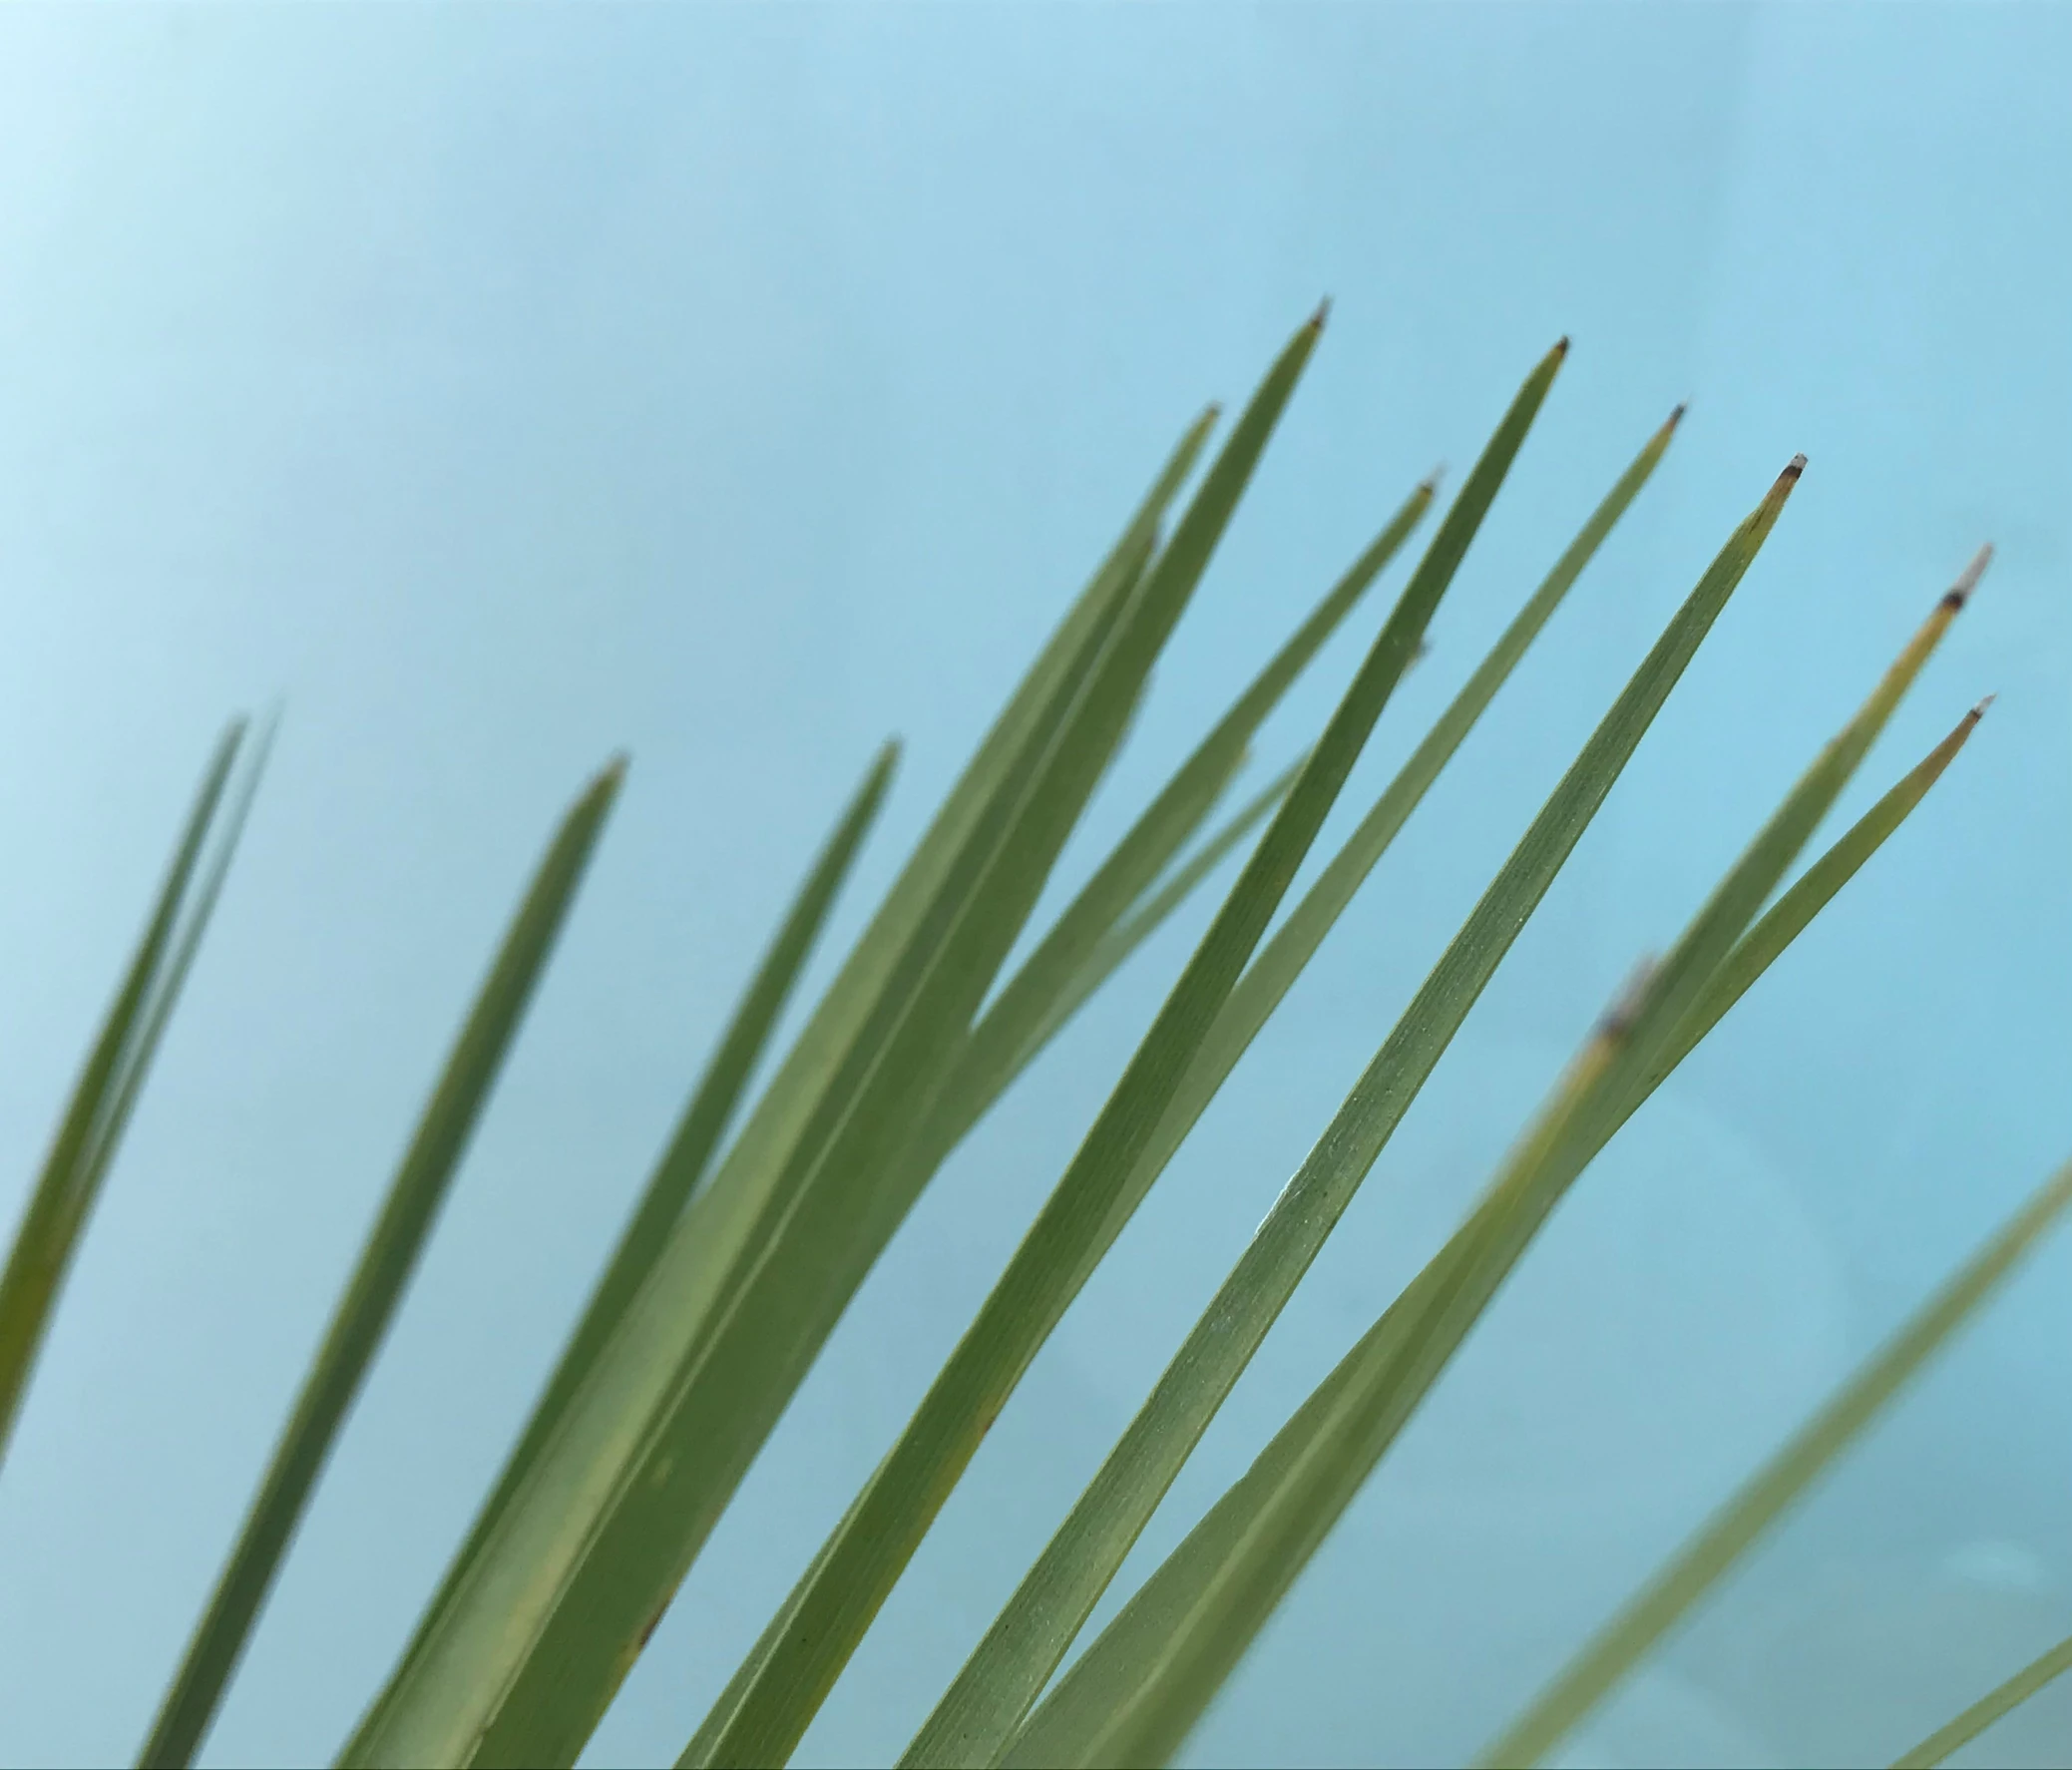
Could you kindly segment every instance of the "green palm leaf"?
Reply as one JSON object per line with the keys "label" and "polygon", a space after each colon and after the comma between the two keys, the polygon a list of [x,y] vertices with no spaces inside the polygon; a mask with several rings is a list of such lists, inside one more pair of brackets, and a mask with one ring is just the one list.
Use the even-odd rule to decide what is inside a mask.
{"label": "green palm leaf", "polygon": [[[65,1110],[0,1276],[0,1460],[5,1452],[56,1301],[166,1025],[212,911],[263,765],[271,727],[257,744],[226,815],[217,823],[245,737],[245,724],[240,718],[218,740],[143,935]],[[213,856],[204,865],[212,832],[216,837]]]}
{"label": "green palm leaf", "polygon": [[1468,1012],[1592,818],[1774,524],[1797,476],[1788,473],[1728,542],[1662,635],[1456,935],[1296,1176],[1289,1183],[1132,1425],[908,1754],[915,1764],[991,1760],[1048,1677],[1337,1221]]}
{"label": "green palm leaf", "polygon": [[761,1183],[762,1205],[716,1253],[689,1210],[557,1435],[435,1631],[422,1640],[349,1755],[374,1761],[571,1762],[812,1359],[926,1178],[907,1157],[970,1023],[1098,777],[1146,674],[1192,593],[1317,338],[1322,315],[1301,330],[1269,373],[1167,544],[1105,628],[1090,635],[1059,672],[1065,690],[1042,703],[889,961],[780,1165]]}
{"label": "green palm leaf", "polygon": [[1401,547],[1432,501],[1434,486],[1422,483],[1199,744],[1106,858],[975,1027],[924,1140],[920,1161],[932,1167],[986,1110],[1065,1018],[1061,1004],[1084,999],[1078,986],[1098,948],[1202,820],[1240,766],[1253,735]]}
{"label": "green palm leaf", "polygon": [[1952,1753],[2072,1668],[2072,1636],[2068,1636],[1895,1761],[1890,1770],[1932,1770]]}
{"label": "green palm leaf", "polygon": [[569,811],[531,884],[422,1116],[307,1377],[223,1571],[159,1712],[140,1761],[154,1767],[188,1764],[207,1731],[340,1429],[390,1324],[551,950],[623,774],[622,758],[609,765]]}
{"label": "green palm leaf", "polygon": [[705,1761],[719,1765],[776,1763],[788,1755],[1032,1359],[1092,1267],[1123,1186],[1307,853],[1516,454],[1565,354],[1565,339],[1528,375],[1299,777],[1023,1244],[824,1557],[730,1713],[707,1723]]}
{"label": "green palm leaf", "polygon": [[901,747],[892,740],[881,751],[819,854],[724,1032],[563,1354],[442,1587],[431,1612],[435,1616],[474,1559],[567,1410],[568,1404],[651,1267],[709,1163],[889,786]]}

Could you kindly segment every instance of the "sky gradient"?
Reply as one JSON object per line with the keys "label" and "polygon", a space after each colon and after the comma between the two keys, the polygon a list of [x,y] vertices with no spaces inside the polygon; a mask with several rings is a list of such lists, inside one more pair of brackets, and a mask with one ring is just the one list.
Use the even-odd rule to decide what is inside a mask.
{"label": "sky gradient", "polygon": [[[1324,844],[1345,833],[1632,454],[1678,401],[1691,415],[1655,479],[1292,996],[1024,1385],[809,1737],[802,1761],[874,1761],[896,1753],[1137,1404],[1279,1188],[1656,631],[1794,452],[1811,458],[1765,554],[1166,1506],[1125,1579],[1189,1525],[1446,1231],[1637,955],[1664,943],[1982,540],[2000,550],[1842,813],[1853,816],[1986,692],[1999,701],[1923,810],[1593,1169],[1190,1746],[1193,1761],[1434,1762],[1468,1753],[1850,1364],[2072,1148],[2072,10],[2045,6],[312,6],[11,9],[0,16],[0,1204],[25,1189],[221,719],[281,697],[275,762],[188,994],[67,1293],[0,1486],[0,1763],[127,1761],[232,1534],[414,1115],[560,806],[623,745],[632,774],[542,994],[207,1749],[219,1764],[325,1761],[386,1669],[511,1436],[808,855],[886,732],[907,757],[812,978],[821,979],[1176,433],[1206,397],[1238,398],[1322,294],[1333,315],[1305,382],[1061,875],[1072,881],[1410,487],[1438,462],[1463,473],[1519,379],[1558,335],[1574,348]],[[2072,1244],[2054,1242],[1893,1420],[1573,1751],[1580,1765],[1887,1757],[2072,1627]],[[858,1300],[593,1744],[595,1763],[667,1761],[893,1436],[1088,1123],[1211,905],[1148,952],[942,1176]],[[1268,729],[1263,779],[1317,727],[1382,605],[1363,609]],[[2072,1690],[2002,1754],[2044,1753]]]}

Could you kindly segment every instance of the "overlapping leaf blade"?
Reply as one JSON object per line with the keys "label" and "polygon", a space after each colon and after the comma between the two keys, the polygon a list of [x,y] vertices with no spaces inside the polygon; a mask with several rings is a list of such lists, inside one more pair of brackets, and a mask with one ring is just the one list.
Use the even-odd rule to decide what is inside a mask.
{"label": "overlapping leaf blade", "polygon": [[[207,923],[263,764],[264,741],[219,821],[246,733],[241,718],[226,729],[211,757],[147,926],[77,1082],[0,1274],[0,1460],[5,1452],[59,1292],[170,1014]],[[213,858],[204,865],[212,831],[217,833]]]}
{"label": "overlapping leaf blade", "polygon": [[1699,1599],[1718,1577],[1812,1485],[1929,1358],[1971,1318],[2018,1263],[2072,1205],[2072,1163],[2051,1176],[2010,1220],[1872,1357],[1615,1617],[1564,1672],[1478,1761],[1492,1766],[1538,1762]]}
{"label": "overlapping leaf blade", "polygon": [[[1212,405],[1185,431],[1119,538],[1035,661],[947,796],[706,1185],[694,1193],[650,1265],[671,1261],[670,1283],[686,1317],[675,1324],[682,1343],[695,1346],[729,1283],[756,1252],[755,1232],[815,1109],[826,1097],[874,1004],[884,995],[933,895],[1035,729],[1073,695],[1153,550],[1158,519],[1191,470],[1220,412]],[[479,1559],[552,1434],[505,1491],[500,1491],[450,1567],[395,1670],[343,1749],[341,1763],[373,1761],[399,1730],[422,1729],[448,1705],[459,1685],[426,1677],[425,1664],[434,1651],[452,1651],[456,1607],[477,1582]],[[579,1383],[562,1403],[562,1416],[584,1390]],[[620,1323],[603,1324],[608,1345]],[[468,1674],[461,1684],[494,1674]],[[493,1657],[494,1641],[478,1645]]]}
{"label": "overlapping leaf blade", "polygon": [[[1792,481],[1787,476],[1731,538],[1620,695],[1411,1004],[1305,1164],[1289,1184],[1123,1438],[913,1745],[907,1761],[921,1765],[991,1760],[1040,1690],[1378,1155],[1612,785],[1773,525]],[[1646,452],[1627,480],[1651,465]]]}
{"label": "overlapping leaf blade", "polygon": [[1096,1260],[1121,1189],[1278,906],[1401,674],[1417,654],[1429,620],[1509,467],[1565,353],[1565,339],[1527,377],[1290,792],[1031,1231],[903,1434],[789,1607],[790,1620],[741,1692],[737,1707],[699,1730],[711,1763],[769,1763],[787,1756],[1032,1359]]}
{"label": "overlapping leaf blade", "polygon": [[[1005,1761],[1028,1769],[1076,1761],[1103,1718],[1125,1708],[1160,1643],[1171,1635],[1241,1536],[1245,1522],[1265,1505],[1262,1496],[1283,1482],[1299,1449],[1313,1439],[1360,1371],[1361,1355],[1384,1332],[1380,1325],[1319,1387],[1270,1446],[1130,1600],[1096,1644],[1073,1665],[1017,1736]],[[1787,944],[1777,934],[1803,928],[1921,799],[1976,726],[1976,709],[1821,858],[1737,946],[1677,1033],[1676,1044],[1686,1051],[1731,1007]],[[1670,1066],[1657,1062],[1649,1087],[1665,1078]]]}
{"label": "overlapping leaf blade", "polygon": [[142,1763],[156,1767],[188,1764],[207,1731],[338,1434],[390,1324],[569,908],[623,773],[623,760],[612,763],[569,811],[529,888],[422,1116],[307,1377],[207,1610],[199,1623],[142,1753]]}
{"label": "overlapping leaf blade", "polygon": [[1248,967],[1184,1077],[1127,1183],[1098,1250],[1102,1252],[1181,1143],[1439,776],[1659,461],[1681,416],[1681,407],[1642,451],[1318,878]]}
{"label": "overlapping leaf blade", "polygon": [[1064,1005],[1082,1000],[1093,957],[1200,823],[1240,766],[1253,735],[1393,558],[1432,502],[1433,484],[1421,484],[1218,721],[1108,855],[976,1025],[929,1129],[919,1159],[932,1166],[974,1124],[1069,1012]]}
{"label": "overlapping leaf blade", "polygon": [[1105,761],[1152,663],[1192,592],[1316,338],[1322,317],[1303,328],[1269,373],[1173,534],[1104,634],[1089,635],[1081,679],[1040,711],[946,865],[842,1048],[746,1231],[719,1252],[719,1285],[677,1282],[713,1268],[692,1206],[588,1382],[437,1629],[422,1640],[348,1756],[381,1761],[569,1762],[581,1746],[778,1414],[926,1175],[904,1162],[957,1047]]}
{"label": "overlapping leaf blade", "polygon": [[894,740],[885,745],[830,834],[721,1037],[654,1170],[487,1503],[483,1506],[434,1605],[441,1605],[477,1554],[560,1420],[711,1162],[722,1135],[887,791],[900,751]]}
{"label": "overlapping leaf blade", "polygon": [[1514,1155],[1473,1215],[1416,1280],[1171,1562],[1179,1570],[1163,1594],[1162,1632],[1112,1627],[1087,1657],[1106,1656],[1105,1708],[1059,1692],[1017,1745],[1017,1762],[1033,1745],[1070,1762],[1157,1762],[1177,1746],[1271,1609],[1414,1410],[1566,1187],[1644,1095],[1665,1053],[1682,1044],[1682,1030],[1708,1013],[1706,991],[1757,909],[1834,799],[1962,602],[1953,592],[1839,738],[1826,749],[1693,922],[1634,1007],[1596,1047],[1586,1086],[1574,1081],[1536,1134]]}

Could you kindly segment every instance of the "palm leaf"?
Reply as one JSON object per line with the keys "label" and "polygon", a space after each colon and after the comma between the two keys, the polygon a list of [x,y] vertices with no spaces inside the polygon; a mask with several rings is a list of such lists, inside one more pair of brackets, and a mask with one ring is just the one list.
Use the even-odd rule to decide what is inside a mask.
{"label": "palm leaf", "polygon": [[1891,1770],[1930,1770],[2072,1667],[2072,1636],[2068,1636],[1892,1763]]}
{"label": "palm leaf", "polygon": [[[1450,759],[1661,458],[1682,415],[1679,407],[1636,458],[1319,877],[1248,967],[1188,1070],[1120,1196],[1100,1248],[1104,1249],[1173,1155]],[[1709,598],[1689,606],[1675,644],[1652,663],[1678,672],[1685,642],[1694,647],[1711,619]],[[1636,742],[1646,720],[1631,732]]]}
{"label": "palm leaf", "polygon": [[975,1027],[931,1124],[919,1159],[933,1166],[981,1116],[1069,1013],[1062,1004],[1084,1000],[1080,985],[1096,950],[1199,825],[1241,764],[1253,735],[1401,547],[1432,501],[1435,487],[1428,481],[1417,489],[1224,714],[1101,864]]}
{"label": "palm leaf", "polygon": [[539,867],[428,1104],[328,1329],[207,1607],[190,1643],[141,1755],[153,1767],[189,1764],[208,1729],[332,1447],[397,1308],[567,912],[623,774],[623,759],[613,762],[574,804]]}
{"label": "palm leaf", "polygon": [[816,1569],[733,1711],[710,1729],[710,1763],[775,1763],[788,1755],[1022,1375],[1090,1269],[1116,1198],[1299,868],[1516,454],[1565,353],[1565,339],[1528,375],[1276,816],[1020,1249]]}
{"label": "palm leaf", "polygon": [[1480,1758],[1484,1764],[1530,1764],[1552,1749],[1865,1428],[1923,1364],[1964,1325],[2072,1202],[2072,1162],[2049,1178],[2011,1219],[1869,1360],[1617,1615],[1538,1699]]}
{"label": "palm leaf", "polygon": [[1592,818],[1774,524],[1796,476],[1786,475],[1727,543],[1633,676],[1442,958],[1173,1360],[1146,1404],[908,1753],[910,1763],[987,1760],[1000,1749],[1048,1677],[1432,1071]]}
{"label": "palm leaf", "polygon": [[[1560,1135],[1526,1140],[1470,1217],[1260,1460],[1273,1475],[1240,1484],[1197,1533],[1214,1549],[1176,1555],[1186,1572],[1168,1584],[1161,1632],[1112,1627],[1088,1655],[1129,1656],[1131,1663],[1106,1675],[1104,1708],[1074,1699],[1041,1724],[1041,1748],[1072,1762],[1159,1761],[1176,1748],[1268,1614],[1419,1404],[1562,1193],[1651,1086],[1648,1079],[1693,1020],[1717,1020],[1706,991],[1750,919],[1836,796],[1947,626],[1963,597],[1955,592],[1937,610],[1840,737],[1826,749],[1691,924],[1634,1009],[1617,1017],[1617,1040],[1592,1046],[1603,1061],[1585,1093],[1560,1106]],[[1065,1718],[1077,1731],[1060,1743]],[[1173,1587],[1190,1585],[1175,1606]]]}
{"label": "palm leaf", "polygon": [[652,1265],[710,1160],[890,784],[901,746],[892,740],[884,746],[823,847],[732,1017],[553,1373],[434,1603],[435,1613],[476,1556],[567,1409],[569,1403]]}
{"label": "palm leaf", "polygon": [[258,777],[257,766],[247,768],[245,789],[236,796],[200,891],[192,889],[244,740],[245,724],[240,718],[225,731],[211,757],[143,935],[61,1119],[0,1276],[0,1459],[4,1455],[59,1292],[188,968],[206,927]]}
{"label": "palm leaf", "polygon": [[1089,793],[1151,665],[1192,593],[1317,337],[1322,315],[1297,334],[1254,397],[1172,537],[1101,631],[1100,622],[1057,670],[1060,692],[1044,694],[919,906],[908,934],[877,969],[882,984],[859,997],[853,1033],[828,1054],[829,1080],[800,1104],[798,1130],[744,1192],[761,1194],[716,1249],[693,1203],[549,1447],[435,1628],[420,1640],[381,1707],[347,1749],[355,1760],[555,1763],[572,1761],[814,1355],[926,1177],[904,1160],[984,996]]}

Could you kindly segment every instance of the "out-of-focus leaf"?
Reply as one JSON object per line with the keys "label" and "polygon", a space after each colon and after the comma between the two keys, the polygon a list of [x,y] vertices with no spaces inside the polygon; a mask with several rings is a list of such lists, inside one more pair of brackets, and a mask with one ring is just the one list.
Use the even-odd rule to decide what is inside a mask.
{"label": "out-of-focus leaf", "polygon": [[1895,1761],[1890,1770],[1930,1770],[2072,1667],[2072,1636],[2068,1636]]}
{"label": "out-of-focus leaf", "polygon": [[149,921],[61,1119],[0,1276],[0,1460],[5,1452],[59,1293],[163,1030],[206,926],[258,777],[257,765],[248,767],[199,890],[193,888],[243,742],[246,725],[240,718],[224,732],[211,758]]}

